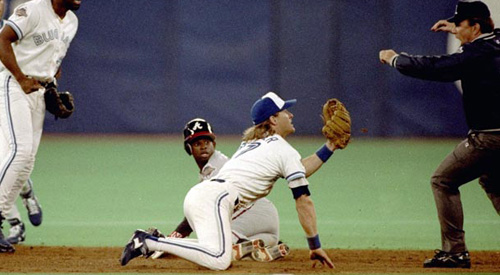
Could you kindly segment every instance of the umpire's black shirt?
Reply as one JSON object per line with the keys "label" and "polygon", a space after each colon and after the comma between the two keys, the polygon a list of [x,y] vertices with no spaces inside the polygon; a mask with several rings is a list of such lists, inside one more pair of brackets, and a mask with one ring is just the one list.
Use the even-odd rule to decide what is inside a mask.
{"label": "umpire's black shirt", "polygon": [[422,79],[448,82],[461,80],[463,93],[463,101],[466,119],[469,128],[475,130],[488,130],[495,129],[500,130],[500,29],[495,29],[493,33],[484,34],[475,40],[462,46],[457,53],[439,56],[412,56],[404,53],[398,56],[393,65],[403,74]]}

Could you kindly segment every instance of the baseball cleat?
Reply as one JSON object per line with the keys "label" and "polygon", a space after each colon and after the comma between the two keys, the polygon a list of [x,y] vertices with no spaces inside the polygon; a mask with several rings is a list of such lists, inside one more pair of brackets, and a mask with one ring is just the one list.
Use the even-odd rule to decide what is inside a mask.
{"label": "baseball cleat", "polygon": [[264,248],[264,244],[263,240],[259,239],[254,239],[256,240],[252,240],[244,241],[240,243],[234,244],[232,248],[232,259],[233,261],[240,260],[245,257],[249,255],[255,250],[259,249],[260,248]]}
{"label": "baseball cleat", "polygon": [[147,247],[146,242],[146,237],[150,235],[143,230],[138,229],[134,233],[129,241],[125,247],[120,258],[121,265],[124,266],[132,259],[141,256],[146,256],[146,257],[150,254]]}
{"label": "baseball cleat", "polygon": [[2,237],[0,237],[0,253],[11,253],[15,252],[15,250],[13,246]]}
{"label": "baseball cleat", "polygon": [[423,268],[470,268],[471,264],[469,254],[467,251],[458,253],[451,253],[440,250],[436,250],[434,257],[430,259],[426,259],[423,264]]}
{"label": "baseball cleat", "polygon": [[290,249],[287,244],[282,243],[280,244],[266,247],[255,250],[251,253],[251,256],[253,260],[261,262],[269,262],[286,256],[290,254]]}
{"label": "baseball cleat", "polygon": [[15,250],[13,246],[8,242],[5,240],[4,235],[2,231],[3,227],[2,225],[4,218],[2,215],[1,210],[0,213],[0,253],[11,253],[15,252]]}
{"label": "baseball cleat", "polygon": [[18,221],[17,224],[13,225],[11,225],[11,227],[9,230],[9,235],[6,240],[8,242],[11,244],[16,244],[20,243],[24,241],[26,237],[25,228],[24,224],[22,222]]}
{"label": "baseball cleat", "polygon": [[3,235],[1,223],[2,219],[1,214],[0,217],[0,253],[11,253],[15,252],[15,250],[13,246],[8,242],[4,239],[4,235]]}
{"label": "baseball cleat", "polygon": [[42,222],[42,211],[41,206],[36,196],[35,196],[33,191],[32,190],[27,193],[28,194],[21,195],[22,201],[28,212],[28,216],[30,221],[32,225],[37,226],[39,226]]}

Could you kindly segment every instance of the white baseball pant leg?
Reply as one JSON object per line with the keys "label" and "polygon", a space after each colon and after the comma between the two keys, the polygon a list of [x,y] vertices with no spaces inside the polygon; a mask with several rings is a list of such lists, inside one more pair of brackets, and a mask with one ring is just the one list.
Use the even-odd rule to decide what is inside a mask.
{"label": "white baseball pant leg", "polygon": [[27,181],[34,167],[35,157],[40,141],[43,129],[43,124],[45,113],[45,105],[43,93],[43,89],[28,95],[24,93],[22,89],[15,79],[5,70],[0,73],[0,127],[4,138],[0,142],[3,142],[2,147],[6,148],[6,152],[2,157],[0,163],[0,212],[11,214],[12,208],[15,204],[16,200],[20,193],[23,186]]}
{"label": "white baseball pant leg", "polygon": [[225,270],[230,266],[232,258],[231,227],[231,218],[237,197],[236,192],[232,191],[228,184],[211,181],[203,181],[192,188],[185,197],[184,206],[184,213],[190,225],[196,233],[198,238],[197,241],[192,239],[164,238],[156,238],[152,237],[146,239],[146,245],[150,251],[163,251],[180,257],[213,270]]}
{"label": "white baseball pant leg", "polygon": [[237,210],[233,213],[231,228],[232,226],[233,243],[237,243],[241,239],[247,240],[262,239],[266,246],[273,246],[278,244],[279,238],[279,218],[278,211],[272,202],[266,198],[262,198],[257,200],[251,208]]}
{"label": "white baseball pant leg", "polygon": [[[12,206],[11,210],[8,212],[2,213],[2,214],[7,221],[12,224],[13,221],[17,220],[22,221],[21,216],[16,203],[15,202]],[[28,179],[23,185],[21,190],[20,195],[29,193],[32,189],[33,183],[31,179]]]}

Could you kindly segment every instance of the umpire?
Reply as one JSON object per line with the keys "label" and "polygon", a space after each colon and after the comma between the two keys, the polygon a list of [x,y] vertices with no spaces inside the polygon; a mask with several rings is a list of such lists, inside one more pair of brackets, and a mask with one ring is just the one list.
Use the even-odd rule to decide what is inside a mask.
{"label": "umpire", "polygon": [[464,239],[462,203],[460,197],[459,187],[477,178],[496,210],[500,215],[500,29],[495,29],[487,5],[479,1],[469,2],[459,1],[454,16],[446,20],[439,20],[430,30],[437,32],[441,31],[451,33],[461,42],[461,46],[457,52],[451,55],[431,56],[414,56],[403,53],[399,54],[392,50],[382,50],[379,54],[380,61],[393,67],[405,75],[426,80],[449,82],[461,80],[463,95],[463,103],[467,124],[470,129],[467,136],[442,162],[432,176],[431,183],[441,228],[442,250],[437,250],[433,258],[425,260],[423,267],[470,268],[470,259]]}

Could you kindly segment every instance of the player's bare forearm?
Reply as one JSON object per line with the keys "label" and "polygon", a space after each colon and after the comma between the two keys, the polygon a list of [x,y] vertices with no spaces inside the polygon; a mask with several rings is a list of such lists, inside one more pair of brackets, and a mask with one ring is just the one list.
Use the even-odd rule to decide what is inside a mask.
{"label": "player's bare forearm", "polygon": [[306,175],[306,177],[308,177],[315,173],[323,164],[323,163],[319,157],[315,154],[312,155],[301,160],[302,163],[305,169]]}
{"label": "player's bare forearm", "polygon": [[10,26],[5,26],[0,33],[0,60],[3,64],[10,72],[18,82],[21,86],[23,90],[26,94],[36,91],[42,87],[38,81],[34,79],[27,77],[21,70],[17,62],[12,46],[13,42],[17,41],[17,36]]}
{"label": "player's bare forearm", "polygon": [[183,238],[190,235],[193,231],[187,220],[187,218],[184,218],[182,222],[178,225],[174,232],[171,233],[177,232],[176,233],[178,234],[175,234],[177,237],[182,236],[181,238]]}
{"label": "player's bare forearm", "polygon": [[307,237],[312,237],[318,235],[317,229],[316,214],[314,204],[311,198],[307,195],[303,195],[296,199],[296,210],[298,214],[299,221]]}
{"label": "player's bare forearm", "polygon": [[22,72],[18,65],[11,45],[10,42],[6,42],[0,39],[0,60],[7,69],[9,70],[16,80],[21,81],[25,76]]}
{"label": "player's bare forearm", "polygon": [[[301,160],[301,161],[304,166],[306,174],[306,177],[308,177],[315,173],[324,163],[318,156],[315,152],[314,154],[311,155]],[[329,141],[328,141],[325,143],[329,150],[334,151],[336,146]]]}
{"label": "player's bare forearm", "polygon": [[11,28],[7,26],[5,26],[0,34],[0,60],[4,65],[12,74],[17,80],[25,76],[24,75],[18,65],[18,64],[11,44],[17,40],[17,36]]}
{"label": "player's bare forearm", "polygon": [[[316,215],[314,204],[311,198],[307,195],[303,195],[296,199],[296,207],[298,214],[299,220],[308,239],[310,238],[314,239],[317,238],[319,245],[319,240],[317,228]],[[310,244],[310,259],[314,261],[313,268],[316,264],[316,262],[320,262],[321,264],[330,268],[334,268],[334,264],[323,249],[319,246],[313,249]]]}
{"label": "player's bare forearm", "polygon": [[35,80],[24,75],[19,67],[12,48],[11,44],[0,38],[0,60],[4,65],[11,73],[18,82],[21,87],[26,94],[36,91],[42,87],[39,82]]}

